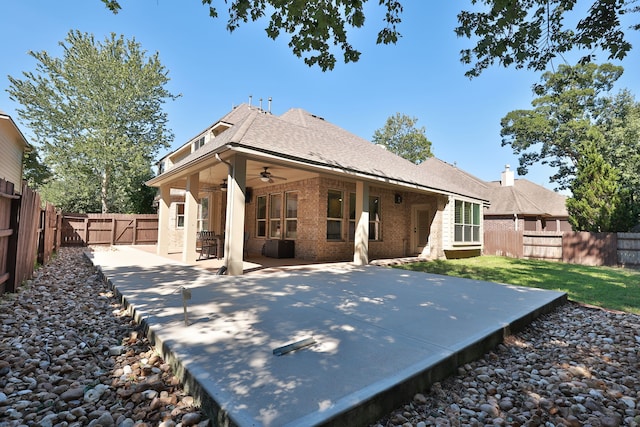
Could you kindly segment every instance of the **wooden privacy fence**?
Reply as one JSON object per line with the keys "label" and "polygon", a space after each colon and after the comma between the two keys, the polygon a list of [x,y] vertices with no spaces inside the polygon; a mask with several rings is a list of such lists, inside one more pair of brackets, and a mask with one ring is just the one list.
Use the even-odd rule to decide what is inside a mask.
{"label": "wooden privacy fence", "polygon": [[[0,294],[7,292],[15,292],[20,283],[32,277],[36,262],[39,258],[39,244],[42,240],[42,263],[47,262],[56,247],[55,236],[51,242],[47,241],[50,231],[45,223],[41,223],[43,216],[41,209],[41,201],[39,195],[24,184],[23,185],[21,194],[16,194],[13,183],[0,179]],[[50,210],[55,213],[55,209],[51,206]],[[43,218],[46,218],[46,210]]]}
{"label": "wooden privacy fence", "polygon": [[156,244],[158,235],[158,216],[153,214],[64,214],[62,218],[62,246],[83,245],[101,245],[106,244],[110,245],[125,244],[131,245],[144,244]]}
{"label": "wooden privacy fence", "polygon": [[542,232],[505,230],[501,231],[492,230],[484,232],[484,254],[491,255],[507,256],[517,258],[551,260],[584,265],[631,266],[640,266],[640,233],[601,233],[579,232]]}

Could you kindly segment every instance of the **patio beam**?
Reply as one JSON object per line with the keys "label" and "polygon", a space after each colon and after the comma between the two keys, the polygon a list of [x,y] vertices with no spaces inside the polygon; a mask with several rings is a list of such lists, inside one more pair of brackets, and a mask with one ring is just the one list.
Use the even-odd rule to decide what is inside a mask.
{"label": "patio beam", "polygon": [[187,177],[185,200],[184,225],[184,232],[182,261],[188,263],[192,261],[196,254],[197,224],[199,194],[199,173],[195,173]]}
{"label": "patio beam", "polygon": [[231,166],[229,169],[227,199],[227,215],[225,239],[225,253],[227,272],[228,275],[243,275],[243,253],[245,222],[245,202],[246,182],[247,160],[245,156],[237,154],[230,159]]}
{"label": "patio beam", "polygon": [[169,247],[169,223],[171,199],[171,189],[170,185],[166,184],[160,187],[160,194],[158,214],[158,231],[156,251],[158,255],[168,255]]}
{"label": "patio beam", "polygon": [[369,228],[369,183],[362,181],[356,181],[356,220],[354,242],[354,257],[353,262],[357,265],[367,265],[369,261],[368,254]]}

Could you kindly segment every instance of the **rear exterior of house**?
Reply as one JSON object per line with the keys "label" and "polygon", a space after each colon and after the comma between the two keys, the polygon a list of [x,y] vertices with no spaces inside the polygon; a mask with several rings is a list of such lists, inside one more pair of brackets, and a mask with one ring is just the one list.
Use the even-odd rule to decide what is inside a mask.
{"label": "rear exterior of house", "polygon": [[160,216],[166,225],[160,228],[159,253],[181,251],[188,257],[195,245],[193,237],[200,230],[211,231],[225,240],[225,258],[241,257],[247,254],[270,254],[265,249],[275,245],[283,248],[285,255],[309,261],[352,261],[363,264],[371,259],[417,256],[433,258],[479,255],[482,247],[482,211],[487,202],[477,195],[475,190],[450,181],[446,171],[424,169],[355,136],[306,111],[293,109],[278,117],[246,104],[242,104],[163,160],[160,174],[148,183],[160,188]]}

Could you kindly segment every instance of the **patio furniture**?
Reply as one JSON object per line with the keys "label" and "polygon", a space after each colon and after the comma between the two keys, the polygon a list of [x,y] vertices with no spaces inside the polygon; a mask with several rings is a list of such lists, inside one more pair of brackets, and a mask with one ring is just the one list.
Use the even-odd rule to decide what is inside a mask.
{"label": "patio furniture", "polygon": [[201,231],[197,233],[197,239],[196,246],[199,252],[199,256],[198,260],[207,259],[214,257],[219,258],[221,254],[220,241],[219,237],[215,235],[214,231]]}

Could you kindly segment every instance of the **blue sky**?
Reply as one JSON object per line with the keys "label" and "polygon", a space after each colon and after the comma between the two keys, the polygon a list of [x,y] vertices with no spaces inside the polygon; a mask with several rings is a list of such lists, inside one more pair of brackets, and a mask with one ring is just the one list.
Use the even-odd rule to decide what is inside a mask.
{"label": "blue sky", "polygon": [[[169,91],[183,95],[177,100],[166,104],[170,127],[175,135],[174,148],[182,144],[222,116],[234,106],[253,98],[254,105],[262,98],[265,109],[268,97],[272,97],[272,113],[281,114],[290,108],[302,108],[370,141],[375,130],[382,127],[388,117],[398,112],[418,118],[418,126],[424,126],[435,156],[485,180],[497,180],[506,163],[515,169],[518,163],[510,148],[501,146],[500,121],[509,111],[531,107],[531,85],[539,81],[540,73],[494,67],[472,80],[464,77],[465,67],[459,60],[459,49],[471,47],[471,41],[455,37],[456,14],[470,2],[406,1],[400,32],[404,35],[396,46],[375,45],[375,38],[383,19],[375,0],[370,1],[365,28],[350,33],[351,43],[363,53],[358,64],[337,64],[333,71],[325,72],[309,67],[291,53],[285,38],[274,41],[265,36],[266,21],[246,24],[232,34],[227,33],[223,8],[218,19],[211,19],[199,0],[121,0],[122,11],[115,16],[98,0],[67,0],[63,1],[22,0],[4,2],[0,28],[0,108],[18,120],[15,103],[7,97],[8,75],[19,77],[23,71],[34,71],[36,62],[26,52],[44,50],[55,56],[61,56],[60,43],[71,29],[89,32],[101,41],[112,32],[136,39],[148,53],[159,52],[160,59],[170,73]],[[624,62],[625,72],[616,89],[629,88],[637,97],[640,92],[640,67],[637,60],[640,38],[636,31],[631,39],[635,48]],[[525,178],[549,188],[550,170],[542,166],[532,168]],[[28,138],[29,130],[21,126]]]}

